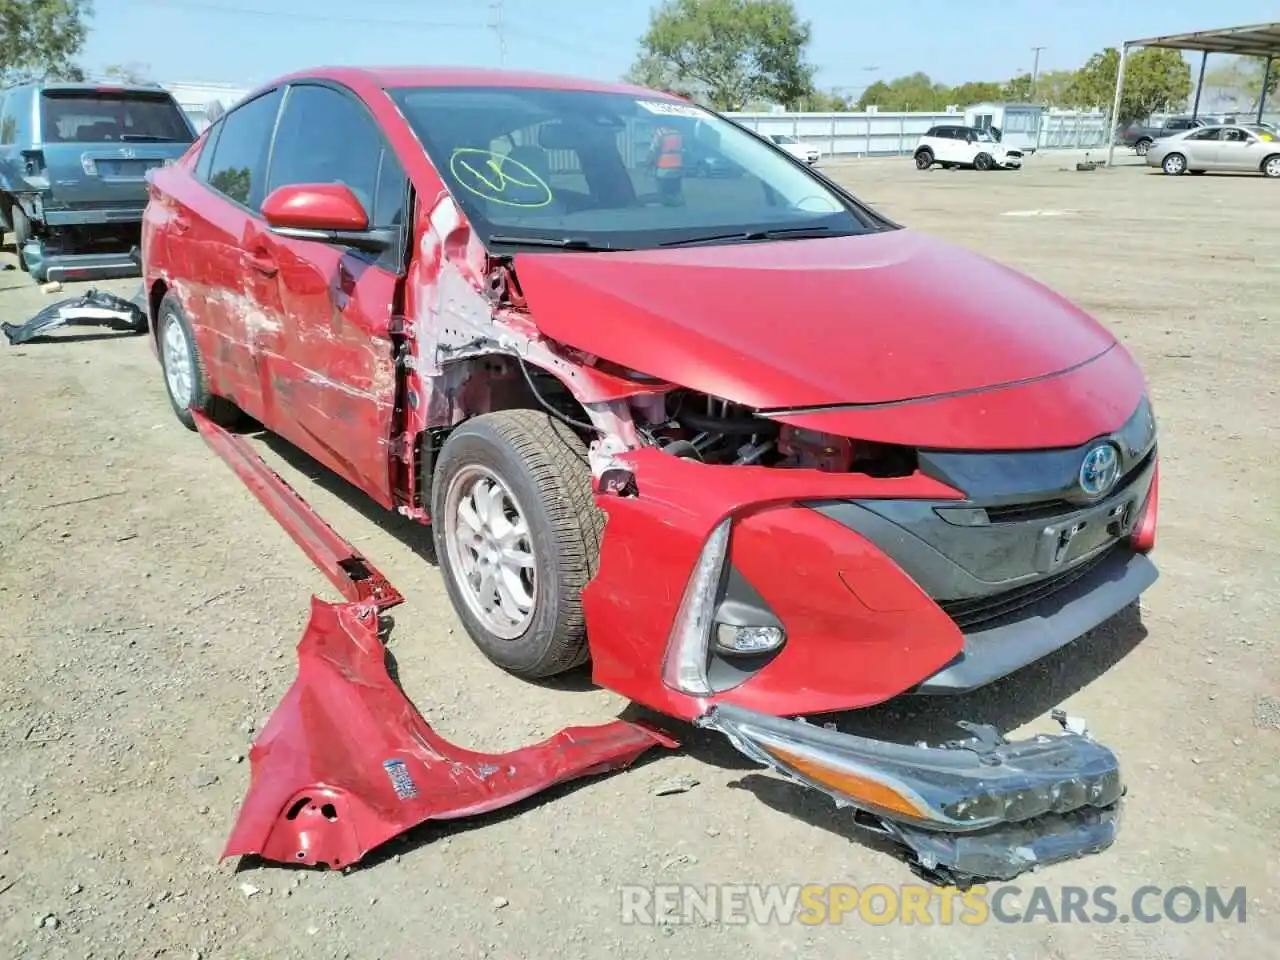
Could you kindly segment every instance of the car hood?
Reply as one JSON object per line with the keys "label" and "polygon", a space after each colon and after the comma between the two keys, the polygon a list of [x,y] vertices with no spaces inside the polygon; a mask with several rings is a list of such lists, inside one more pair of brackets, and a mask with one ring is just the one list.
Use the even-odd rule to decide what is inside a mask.
{"label": "car hood", "polygon": [[534,323],[544,336],[668,382],[762,409],[839,404],[876,404],[974,391],[1046,377],[1077,367],[1107,350],[1116,341],[1096,320],[1036,281],[967,250],[913,230],[899,229],[859,236],[608,253],[521,253],[514,265]]}

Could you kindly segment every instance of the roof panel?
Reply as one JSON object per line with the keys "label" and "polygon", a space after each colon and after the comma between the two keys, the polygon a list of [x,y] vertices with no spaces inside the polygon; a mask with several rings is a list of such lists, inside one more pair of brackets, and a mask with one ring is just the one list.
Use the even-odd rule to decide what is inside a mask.
{"label": "roof panel", "polygon": [[1262,57],[1280,57],[1280,22],[1171,35],[1126,42],[1125,47],[1150,47]]}

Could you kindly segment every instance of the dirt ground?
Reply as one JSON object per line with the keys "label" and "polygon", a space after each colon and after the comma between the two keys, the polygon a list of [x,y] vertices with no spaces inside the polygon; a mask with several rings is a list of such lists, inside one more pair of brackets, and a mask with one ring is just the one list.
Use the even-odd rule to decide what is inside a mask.
{"label": "dirt ground", "polygon": [[[343,874],[217,861],[249,778],[248,745],[294,677],[294,651],[312,594],[336,596],[226,466],[174,419],[146,339],[88,330],[0,351],[0,826],[0,953],[18,957],[679,957],[686,960],[874,955],[879,958],[1195,958],[1272,956],[1279,929],[1280,670],[1277,666],[1280,376],[1280,184],[1246,177],[1165,178],[1136,167],[1077,174],[1063,158],[1040,155],[1022,173],[916,172],[909,160],[850,162],[827,168],[895,219],[973,247],[1058,288],[1109,325],[1145,364],[1162,433],[1161,581],[1145,596],[1140,617],[1124,617],[1048,660],[973,696],[885,705],[849,721],[865,731],[914,725],[938,735],[955,718],[1046,728],[1048,710],[1063,704],[1120,754],[1130,787],[1120,838],[1111,851],[1018,880],[1024,907],[1034,886],[1115,886],[1121,902],[1141,886],[1248,887],[1246,923],[904,925],[628,925],[621,922],[619,885],[670,883],[913,883],[907,867],[832,808],[738,762],[730,749],[695,735],[681,752],[535,799],[510,813],[415,831],[367,868]],[[488,664],[461,631],[425,552],[426,532],[394,520],[281,444],[258,444],[272,463],[407,594],[391,643],[406,690],[432,724],[457,743],[511,749],[567,725],[609,720],[627,705],[584,682],[542,687],[515,681]],[[19,322],[50,301],[23,273],[0,272],[0,318]],[[662,783],[683,775],[700,782],[689,792],[659,796]],[[131,280],[103,286],[132,294]]]}

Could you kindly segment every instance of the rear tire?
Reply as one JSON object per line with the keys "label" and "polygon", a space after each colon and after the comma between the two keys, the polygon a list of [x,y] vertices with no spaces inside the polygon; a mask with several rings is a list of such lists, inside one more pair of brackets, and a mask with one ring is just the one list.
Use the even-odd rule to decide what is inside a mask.
{"label": "rear tire", "polygon": [[470,637],[487,658],[511,674],[528,679],[546,678],[577,667],[589,658],[581,594],[597,568],[604,515],[596,505],[585,444],[570,427],[540,411],[519,409],[485,414],[466,421],[451,431],[437,460],[432,488],[431,522],[437,557],[451,601]]}
{"label": "rear tire", "polygon": [[15,250],[20,269],[26,272],[30,272],[22,249],[31,236],[31,227],[29,219],[21,207],[15,204],[10,209],[9,217],[15,240]]}
{"label": "rear tire", "polygon": [[922,171],[927,170],[932,166],[935,161],[934,155],[931,150],[925,148],[916,152],[915,157],[915,161],[917,169]]}
{"label": "rear tire", "polygon": [[238,409],[226,399],[213,395],[209,390],[206,363],[201,354],[191,325],[175,296],[168,292],[161,301],[157,322],[157,339],[166,389],[172,407],[179,421],[190,430],[196,429],[193,411],[200,413],[217,423],[230,426],[238,420]]}
{"label": "rear tire", "polygon": [[1134,148],[1138,156],[1145,156],[1153,141],[1146,139],[1140,139],[1135,143]]}

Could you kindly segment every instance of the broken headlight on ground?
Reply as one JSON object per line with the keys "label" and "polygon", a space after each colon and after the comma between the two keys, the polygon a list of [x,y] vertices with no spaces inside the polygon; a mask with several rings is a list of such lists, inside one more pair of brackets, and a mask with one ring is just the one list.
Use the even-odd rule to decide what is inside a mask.
{"label": "broken headlight on ground", "polygon": [[798,783],[824,792],[839,805],[857,808],[860,823],[894,837],[911,849],[913,866],[930,879],[946,883],[1012,879],[1025,870],[1103,850],[1114,841],[1123,786],[1115,754],[1083,733],[1073,732],[1009,742],[990,727],[968,726],[973,737],[935,747],[899,744],[851,735],[804,722],[774,717],[723,704],[698,719],[697,725],[723,732],[741,753]]}

